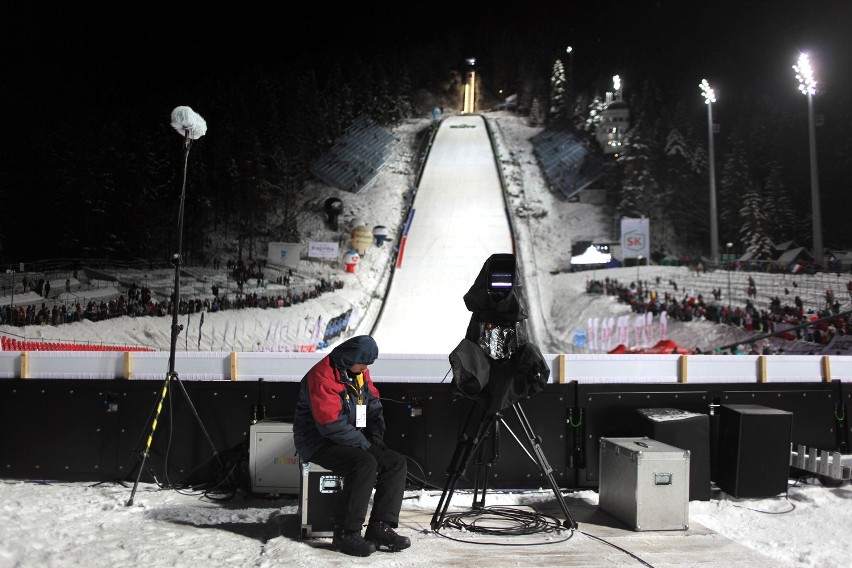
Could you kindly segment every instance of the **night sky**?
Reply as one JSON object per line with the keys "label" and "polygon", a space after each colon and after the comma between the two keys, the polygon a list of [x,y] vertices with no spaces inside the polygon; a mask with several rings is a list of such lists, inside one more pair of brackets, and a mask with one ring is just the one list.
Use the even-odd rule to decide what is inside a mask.
{"label": "night sky", "polygon": [[228,77],[253,64],[323,66],[333,58],[345,63],[357,52],[391,53],[445,42],[451,37],[459,38],[464,57],[478,57],[485,69],[491,45],[507,35],[552,44],[555,49],[547,55],[554,58],[569,44],[575,47],[574,66],[577,83],[620,73],[628,89],[649,68],[660,74],[679,74],[696,85],[705,75],[723,96],[750,82],[781,90],[795,88],[791,67],[801,49],[814,50],[826,88],[832,88],[849,75],[852,28],[852,3],[848,0],[782,1],[726,0],[703,3],[678,0],[615,0],[602,3],[560,1],[520,3],[510,9],[495,2],[450,3],[354,2],[319,2],[307,9],[294,9],[278,3],[274,9],[250,10],[236,4],[224,9],[198,2],[194,8],[165,8],[159,12],[146,3],[137,8],[106,2],[59,3],[48,9],[21,2],[4,8],[2,27],[4,90],[13,102],[46,107],[45,111],[69,111],[77,104],[97,104],[105,91],[129,98],[153,89],[179,91],[199,78],[214,75]]}
{"label": "night sky", "polygon": [[538,51],[548,67],[571,44],[574,48],[574,77],[577,87],[602,90],[610,86],[600,81],[621,74],[627,96],[650,72],[664,80],[694,88],[694,101],[685,101],[703,108],[698,84],[705,76],[720,96],[715,113],[724,121],[725,106],[747,89],[758,89],[768,97],[789,99],[791,108],[806,106],[796,87],[792,66],[801,50],[811,50],[824,98],[817,98],[817,111],[830,120],[839,113],[849,114],[852,55],[852,1],[726,0],[702,3],[679,0],[613,0],[606,2],[537,1],[509,4],[493,2],[381,2],[317,2],[303,9],[276,2],[272,8],[249,9],[239,3],[213,8],[211,3],[167,3],[160,10],[152,3],[128,4],[102,2],[16,3],[4,7],[0,27],[4,121],[0,149],[0,193],[8,190],[2,182],[5,168],[20,166],[18,157],[32,153],[22,145],[27,135],[53,132],[53,127],[80,112],[121,103],[129,108],[156,92],[176,105],[193,105],[192,95],[198,85],[235,78],[248,67],[261,66],[266,69],[324,69],[334,60],[345,66],[358,60],[356,54],[398,54],[436,46],[459,45],[459,70],[465,57],[475,57],[482,81],[496,71],[488,57],[510,38]]}

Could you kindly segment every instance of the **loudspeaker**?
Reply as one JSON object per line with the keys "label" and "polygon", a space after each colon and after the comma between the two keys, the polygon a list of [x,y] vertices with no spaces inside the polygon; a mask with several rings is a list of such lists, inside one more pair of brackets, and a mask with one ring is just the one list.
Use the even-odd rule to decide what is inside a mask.
{"label": "loudspeaker", "polygon": [[689,500],[708,501],[711,496],[709,415],[671,408],[645,408],[636,410],[640,416],[641,430],[640,434],[662,443],[690,452],[689,469]]}
{"label": "loudspeaker", "polygon": [[717,485],[728,494],[738,498],[771,497],[787,491],[792,431],[792,413],[759,405],[734,404],[720,406],[718,444]]}

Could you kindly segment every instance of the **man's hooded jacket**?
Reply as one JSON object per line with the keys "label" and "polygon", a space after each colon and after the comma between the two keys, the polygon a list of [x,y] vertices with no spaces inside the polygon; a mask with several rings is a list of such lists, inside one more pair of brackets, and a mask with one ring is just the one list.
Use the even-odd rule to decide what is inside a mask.
{"label": "man's hooded jacket", "polygon": [[[372,364],[378,356],[378,346],[372,337],[364,335],[352,337],[333,349],[329,354],[313,366],[302,379],[294,420],[294,440],[297,452],[303,462],[309,461],[316,452],[333,444],[368,449],[371,445],[370,437],[384,438],[385,424],[378,390],[372,382],[369,369],[357,376],[347,370],[355,364]],[[356,428],[356,407],[359,403],[366,405],[366,428]]]}

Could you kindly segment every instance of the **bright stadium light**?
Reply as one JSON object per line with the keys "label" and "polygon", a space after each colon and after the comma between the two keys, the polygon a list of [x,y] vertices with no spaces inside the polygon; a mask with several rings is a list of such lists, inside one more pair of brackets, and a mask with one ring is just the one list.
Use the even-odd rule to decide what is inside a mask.
{"label": "bright stadium light", "polygon": [[718,264],[719,260],[718,225],[717,212],[714,149],[714,138],[712,108],[712,103],[716,103],[716,97],[715,92],[710,86],[707,80],[703,79],[700,86],[706,104],[708,109],[708,162],[710,190],[710,227],[711,249],[711,259]]}
{"label": "bright stadium light", "polygon": [[821,218],[817,161],[813,101],[813,97],[816,93],[817,83],[807,53],[802,53],[799,57],[797,64],[793,65],[800,92],[807,96],[808,104],[811,186],[813,238],[813,256],[818,266],[823,267],[823,254]]}

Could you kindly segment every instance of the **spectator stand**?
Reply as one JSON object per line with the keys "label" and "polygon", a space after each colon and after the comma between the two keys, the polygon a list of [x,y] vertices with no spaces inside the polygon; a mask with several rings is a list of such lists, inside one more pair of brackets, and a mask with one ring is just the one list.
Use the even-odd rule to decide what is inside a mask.
{"label": "spectator stand", "polygon": [[312,163],[310,169],[313,174],[327,184],[352,193],[357,194],[371,185],[390,154],[396,139],[391,132],[379,126],[368,117],[361,115],[353,123],[335,143],[331,149]]}
{"label": "spectator stand", "polygon": [[[830,311],[826,299],[826,290],[834,290],[834,297],[838,299],[840,315],[852,308],[852,300],[836,291],[844,289],[849,276],[835,273],[793,274],[781,272],[751,272],[743,270],[720,270],[705,272],[683,264],[674,274],[670,268],[658,269],[653,265],[642,268],[640,288],[646,293],[654,291],[659,299],[667,292],[676,300],[682,303],[689,297],[701,296],[708,305],[726,306],[730,304],[733,309],[744,309],[749,301],[761,312],[770,312],[773,298],[778,298],[783,307],[793,307],[795,295],[802,299],[805,319],[800,322],[802,328],[812,327],[807,320],[814,321],[821,317],[828,317]],[[840,347],[829,349],[824,341],[819,344],[809,342],[806,335],[804,341],[791,337],[784,337],[783,348],[785,353],[808,353],[821,352],[826,349],[836,352]],[[746,327],[745,322],[733,325],[754,338],[759,338],[767,332]],[[756,294],[750,297],[748,293],[749,277],[755,281]],[[570,353],[585,352],[584,347],[575,344],[569,347]],[[749,339],[742,337],[738,339],[731,339],[733,343],[749,343]],[[721,292],[721,298],[717,301],[712,294],[714,289]],[[631,276],[620,285],[627,286],[631,284]],[[600,293],[596,288],[591,293]],[[604,271],[597,274],[608,274]],[[730,297],[728,285],[730,281]]]}
{"label": "spectator stand", "polygon": [[582,139],[566,120],[560,120],[531,138],[535,155],[542,172],[550,187],[561,192],[566,198],[570,198],[596,181],[603,175],[603,157],[596,145]]}

